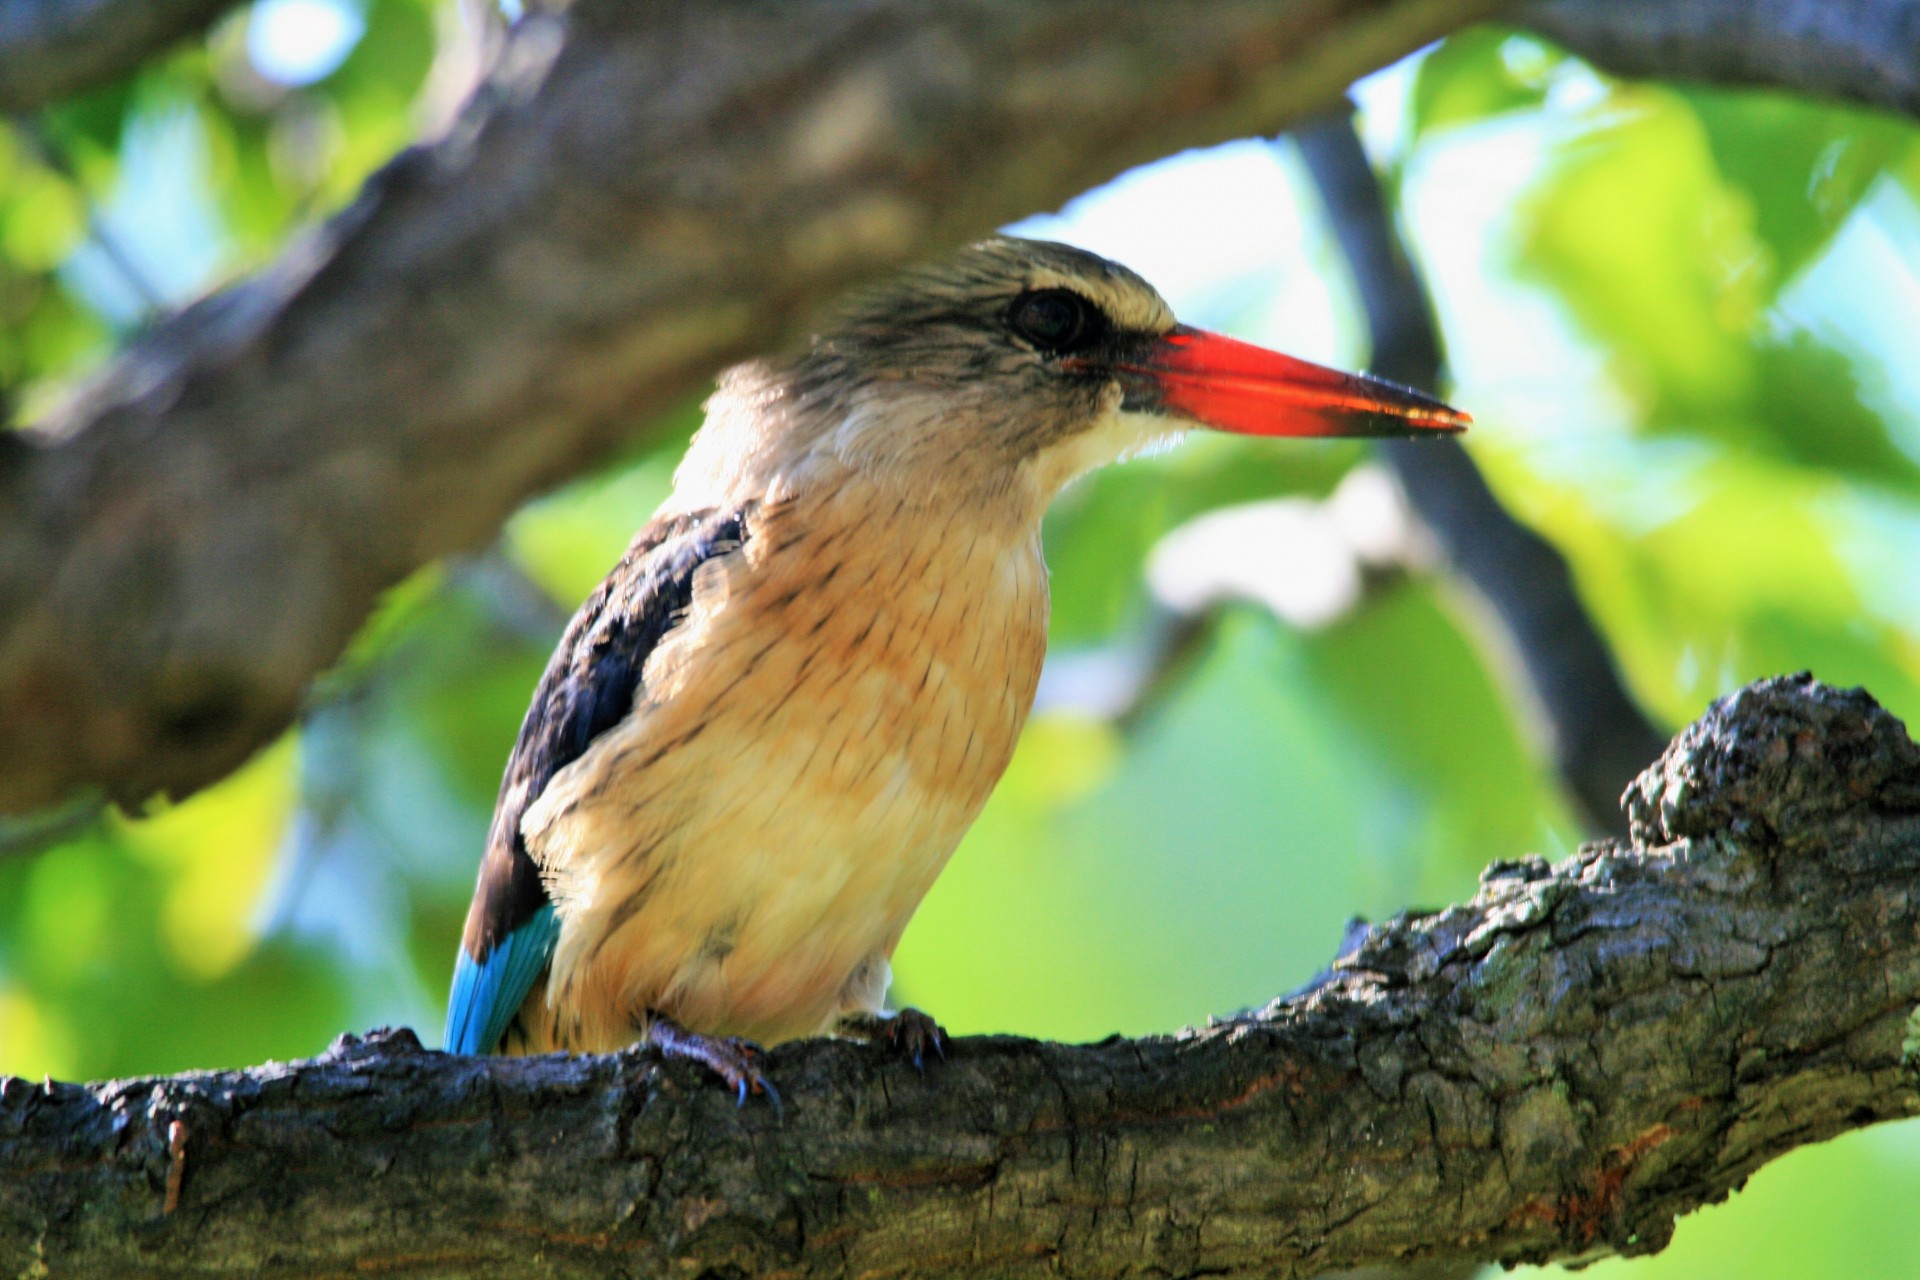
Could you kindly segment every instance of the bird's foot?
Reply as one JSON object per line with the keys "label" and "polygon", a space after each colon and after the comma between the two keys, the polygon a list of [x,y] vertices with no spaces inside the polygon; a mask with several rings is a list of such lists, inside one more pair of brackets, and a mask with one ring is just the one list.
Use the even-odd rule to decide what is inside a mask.
{"label": "bird's foot", "polygon": [[743,1038],[709,1036],[690,1031],[670,1019],[656,1015],[648,1023],[645,1041],[666,1056],[683,1058],[703,1065],[736,1091],[737,1105],[744,1106],[750,1094],[765,1094],[778,1116],[783,1113],[780,1093],[761,1069],[760,1062],[766,1052],[761,1046]]}
{"label": "bird's foot", "polygon": [[915,1008],[908,1007],[889,1015],[864,1012],[845,1015],[837,1024],[836,1033],[844,1037],[889,1046],[908,1058],[917,1071],[924,1071],[926,1052],[930,1048],[944,1061],[946,1034],[931,1016]]}

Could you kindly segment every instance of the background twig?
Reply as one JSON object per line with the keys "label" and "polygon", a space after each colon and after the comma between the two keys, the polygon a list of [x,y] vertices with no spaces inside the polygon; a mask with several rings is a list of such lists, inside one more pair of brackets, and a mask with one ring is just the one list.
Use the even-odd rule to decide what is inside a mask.
{"label": "background twig", "polygon": [[[1452,569],[1484,603],[1511,650],[1560,777],[1590,830],[1624,834],[1618,799],[1624,787],[1660,750],[1663,739],[1626,690],[1607,644],[1577,594],[1566,561],[1550,543],[1513,517],[1500,503],[1464,448],[1452,441],[1383,441],[1379,450]],[[1442,356],[1425,289],[1391,222],[1376,175],[1354,128],[1350,108],[1344,105],[1300,125],[1292,134],[1323,201],[1362,301],[1372,344],[1374,373],[1432,393],[1437,392]]]}

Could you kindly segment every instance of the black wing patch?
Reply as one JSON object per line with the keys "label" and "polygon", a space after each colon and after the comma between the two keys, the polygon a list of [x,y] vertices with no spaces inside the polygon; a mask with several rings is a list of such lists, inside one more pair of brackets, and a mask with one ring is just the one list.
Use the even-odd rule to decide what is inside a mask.
{"label": "black wing patch", "polygon": [[513,931],[530,921],[549,901],[520,830],[521,819],[558,771],[583,755],[594,740],[618,724],[633,708],[647,657],[690,608],[695,570],[704,562],[738,549],[747,540],[750,509],[708,510],[657,519],[641,531],[619,563],[572,618],[536,690],[505,773],[461,946],[467,957],[480,964]]}

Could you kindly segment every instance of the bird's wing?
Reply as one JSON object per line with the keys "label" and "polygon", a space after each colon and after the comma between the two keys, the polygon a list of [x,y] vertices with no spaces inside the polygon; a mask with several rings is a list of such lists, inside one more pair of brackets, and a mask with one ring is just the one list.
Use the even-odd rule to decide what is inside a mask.
{"label": "bird's wing", "polygon": [[492,1053],[548,964],[559,936],[560,923],[521,834],[521,819],[558,771],[584,754],[595,739],[615,726],[632,711],[648,656],[690,606],[695,570],[704,562],[738,549],[747,537],[748,511],[707,510],[655,519],[638,535],[619,564],[571,620],[539,684],[508,763],[458,958],[449,1000],[444,1043],[449,1053]]}

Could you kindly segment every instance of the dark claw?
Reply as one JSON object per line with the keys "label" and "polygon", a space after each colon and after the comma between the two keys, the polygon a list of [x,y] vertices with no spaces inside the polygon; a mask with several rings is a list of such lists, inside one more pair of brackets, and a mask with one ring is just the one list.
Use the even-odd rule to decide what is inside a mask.
{"label": "dark claw", "polygon": [[908,1054],[916,1070],[924,1074],[925,1052],[930,1045],[944,1062],[944,1033],[935,1020],[918,1009],[908,1008],[899,1011],[889,1023],[889,1040]]}
{"label": "dark claw", "polygon": [[904,1054],[917,1071],[924,1073],[926,1049],[930,1046],[943,1062],[946,1058],[945,1034],[934,1019],[920,1010],[908,1007],[889,1017],[874,1015],[852,1015],[840,1023],[841,1034],[876,1044],[885,1044]]}
{"label": "dark claw", "polygon": [[758,1044],[739,1038],[709,1036],[689,1031],[669,1019],[655,1016],[646,1029],[646,1041],[665,1056],[678,1057],[700,1063],[736,1090],[736,1106],[744,1107],[751,1094],[765,1094],[779,1119],[784,1117],[780,1095],[757,1062],[766,1052]]}
{"label": "dark claw", "polygon": [[944,1030],[929,1018],[923,1044],[915,1048],[913,1061],[917,1069],[923,1069],[924,1048],[930,1046],[943,1063],[946,1059],[945,1042],[946,1038]]}

